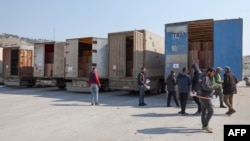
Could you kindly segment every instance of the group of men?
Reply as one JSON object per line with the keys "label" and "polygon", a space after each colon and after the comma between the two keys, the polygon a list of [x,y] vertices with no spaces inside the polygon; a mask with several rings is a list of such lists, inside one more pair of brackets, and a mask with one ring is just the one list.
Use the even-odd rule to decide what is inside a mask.
{"label": "group of men", "polygon": [[212,128],[209,127],[208,124],[213,114],[213,109],[212,98],[214,94],[217,98],[219,95],[220,104],[220,108],[226,108],[223,103],[224,102],[228,108],[228,110],[225,114],[229,115],[229,116],[236,112],[233,106],[233,95],[237,93],[237,89],[236,85],[238,81],[227,65],[224,70],[225,72],[223,76],[223,82],[220,74],[223,68],[217,66],[216,70],[212,68],[208,68],[208,69],[202,72],[197,64],[194,64],[190,67],[194,70],[193,77],[190,76],[188,68],[184,67],[182,71],[178,75],[176,79],[174,70],[169,74],[166,81],[167,85],[167,107],[171,107],[170,103],[173,96],[176,106],[179,107],[179,104],[177,98],[177,93],[176,86],[178,86],[179,98],[181,109],[180,114],[184,115],[188,115],[185,110],[186,110],[186,106],[189,94],[190,94],[197,105],[198,109],[195,115],[201,115],[202,129],[212,133]]}
{"label": "group of men", "polygon": [[[197,64],[194,64],[190,67],[194,70],[193,77],[190,76],[188,68],[185,66],[176,78],[175,73],[172,69],[171,73],[167,77],[166,81],[167,85],[167,107],[171,107],[171,99],[173,96],[176,106],[179,107],[179,105],[181,109],[178,113],[182,115],[189,115],[186,112],[186,107],[188,99],[189,94],[192,95],[193,99],[197,105],[198,109],[195,115],[201,115],[202,129],[212,133],[212,129],[208,125],[214,111],[213,112],[212,96],[215,95],[216,97],[219,96],[220,102],[220,108],[227,108],[223,105],[223,101],[229,109],[226,113],[229,116],[236,112],[233,106],[233,95],[237,93],[237,89],[236,85],[238,81],[227,65],[224,69],[223,82],[220,74],[223,68],[219,67],[215,69],[209,68],[202,72]],[[99,105],[98,98],[98,92],[101,85],[96,68],[93,68],[89,76],[89,85],[91,89],[91,105]],[[137,77],[138,88],[139,92],[139,106],[145,106],[147,105],[144,101],[146,82],[146,68],[142,67]],[[177,97],[177,87],[178,85],[179,103]]]}

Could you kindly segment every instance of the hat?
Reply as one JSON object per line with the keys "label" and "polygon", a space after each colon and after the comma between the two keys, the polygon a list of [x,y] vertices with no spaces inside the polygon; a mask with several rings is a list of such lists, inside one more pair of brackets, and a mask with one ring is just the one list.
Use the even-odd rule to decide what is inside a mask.
{"label": "hat", "polygon": [[217,67],[216,70],[220,70],[221,72],[222,68],[221,67]]}
{"label": "hat", "polygon": [[226,66],[225,69],[229,71],[230,71],[230,67],[228,66]]}

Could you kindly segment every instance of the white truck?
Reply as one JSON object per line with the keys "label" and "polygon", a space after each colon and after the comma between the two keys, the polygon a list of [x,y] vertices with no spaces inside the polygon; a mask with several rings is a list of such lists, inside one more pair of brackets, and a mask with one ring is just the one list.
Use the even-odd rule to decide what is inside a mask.
{"label": "white truck", "polygon": [[65,58],[64,51],[65,43],[63,42],[45,42],[41,43],[35,43],[34,46],[34,69],[33,74],[34,78],[36,81],[36,85],[41,86],[56,86],[60,88],[61,89],[65,88],[66,84],[64,72],[64,62]]}
{"label": "white truck", "polygon": [[137,81],[137,76],[143,66],[147,68],[146,77],[151,80],[150,84],[150,90],[158,92],[156,93],[160,93],[165,90],[164,77],[164,72],[163,74],[164,66],[164,38],[154,33],[150,32],[146,30],[131,30],[133,31],[116,32],[112,33],[108,33],[109,45],[109,85],[110,89],[121,90],[136,91],[138,90]]}
{"label": "white truck", "polygon": [[65,62],[65,76],[66,82],[67,80],[66,87],[67,91],[86,92],[90,92],[90,87],[89,89],[88,82],[89,74],[91,70],[92,67],[96,67],[98,72],[101,83],[102,84],[101,89],[107,91],[109,90],[108,68],[108,41],[106,38],[88,37],[83,37],[85,38],[80,38],[68,39],[66,40],[65,57],[66,57]]}

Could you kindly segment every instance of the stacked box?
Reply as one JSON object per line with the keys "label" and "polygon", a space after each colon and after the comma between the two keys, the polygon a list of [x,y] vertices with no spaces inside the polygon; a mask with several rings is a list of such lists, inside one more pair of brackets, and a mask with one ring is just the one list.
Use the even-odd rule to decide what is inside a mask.
{"label": "stacked box", "polygon": [[201,42],[190,42],[189,45],[189,50],[199,50],[197,51],[201,50]]}
{"label": "stacked box", "polygon": [[45,62],[46,64],[50,64],[54,62],[54,53],[52,52],[49,52],[45,53]]}
{"label": "stacked box", "polygon": [[46,77],[52,77],[53,75],[53,64],[49,63],[50,64],[45,64],[45,72],[44,72]]}
{"label": "stacked box", "polygon": [[208,42],[202,42],[201,50],[203,51],[212,50],[213,50],[213,43],[210,41],[206,41]]}

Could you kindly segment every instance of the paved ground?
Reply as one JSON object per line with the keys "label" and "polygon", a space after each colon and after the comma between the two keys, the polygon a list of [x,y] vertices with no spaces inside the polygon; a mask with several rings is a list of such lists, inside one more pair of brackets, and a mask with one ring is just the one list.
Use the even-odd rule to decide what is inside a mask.
{"label": "paved ground", "polygon": [[[189,141],[223,141],[223,125],[228,124],[250,124],[250,111],[249,107],[250,97],[250,87],[245,87],[242,81],[238,86],[238,94],[234,96],[235,109],[238,111],[230,117],[223,114],[228,110],[223,108],[218,108],[218,100],[214,103],[215,107],[215,113],[211,120],[210,125],[213,129],[215,133],[207,133],[201,130],[200,116],[181,116],[177,114],[180,109],[175,107],[165,108],[166,103],[165,94],[155,95],[148,95],[145,100],[148,105],[144,107],[137,107],[138,99],[137,95],[119,91],[100,94],[100,98],[101,106],[89,106],[90,94],[76,93],[59,90],[55,88],[26,88],[4,87],[0,87],[0,140],[3,141],[145,141],[160,141],[164,140]],[[195,103],[189,102],[187,110],[188,113],[194,113],[196,109]],[[175,106],[173,102],[171,106]]]}

